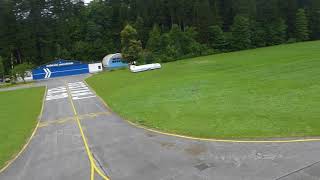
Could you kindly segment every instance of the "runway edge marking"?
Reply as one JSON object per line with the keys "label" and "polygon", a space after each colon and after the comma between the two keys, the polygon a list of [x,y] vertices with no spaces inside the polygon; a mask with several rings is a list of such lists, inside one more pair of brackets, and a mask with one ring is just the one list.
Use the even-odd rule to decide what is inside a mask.
{"label": "runway edge marking", "polygon": [[[163,135],[180,138],[185,139],[200,141],[214,142],[229,143],[276,143],[290,143],[309,142],[320,142],[320,138],[301,139],[283,140],[239,140],[219,139],[201,138],[183,135],[176,134],[172,133],[168,133],[153,129],[148,128],[138,124],[132,122],[122,117],[123,120],[132,126],[137,128],[145,130],[151,132]],[[107,105],[107,103],[99,96],[101,95],[97,94],[95,90],[84,80],[85,84],[92,90],[104,105],[104,106],[112,112],[114,111]]]}
{"label": "runway edge marking", "polygon": [[43,113],[44,105],[47,92],[47,86],[45,86],[45,90],[44,95],[42,101],[42,105],[40,113],[38,117],[37,124],[32,133],[30,137],[27,141],[26,143],[19,152],[14,158],[8,161],[7,162],[5,166],[1,169],[0,170],[0,174],[4,172],[5,170],[9,168],[12,163],[23,153],[28,146],[35,135],[39,127],[40,121],[42,117]]}
{"label": "runway edge marking", "polygon": [[67,87],[69,96],[69,100],[71,104],[75,117],[76,121],[78,125],[83,142],[85,146],[86,152],[90,162],[90,168],[91,170],[90,175],[90,179],[93,180],[94,180],[94,174],[95,170],[104,180],[110,180],[110,178],[108,177],[103,173],[101,171],[97,166],[95,163],[95,160],[92,155],[91,151],[87,142],[87,139],[84,134],[80,120],[74,104],[72,99],[71,92],[67,83],[66,81],[65,83]]}

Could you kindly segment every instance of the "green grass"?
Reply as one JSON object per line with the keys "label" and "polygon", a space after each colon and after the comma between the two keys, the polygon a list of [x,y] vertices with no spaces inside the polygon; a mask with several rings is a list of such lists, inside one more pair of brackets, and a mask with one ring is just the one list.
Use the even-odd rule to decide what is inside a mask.
{"label": "green grass", "polygon": [[0,169],[4,166],[6,162],[19,152],[30,136],[37,123],[37,119],[40,113],[42,104],[42,100],[45,88],[42,87],[38,88],[33,88],[11,91],[0,92],[0,128],[1,126],[0,135]]}
{"label": "green grass", "polygon": [[320,136],[320,41],[309,42],[278,46],[188,59],[167,64],[163,64],[163,68],[159,70],[134,74],[124,70],[99,74],[86,80],[110,106],[113,110],[132,122],[164,131],[199,137],[212,138],[227,138],[231,139],[246,138],[292,137],[311,136]]}

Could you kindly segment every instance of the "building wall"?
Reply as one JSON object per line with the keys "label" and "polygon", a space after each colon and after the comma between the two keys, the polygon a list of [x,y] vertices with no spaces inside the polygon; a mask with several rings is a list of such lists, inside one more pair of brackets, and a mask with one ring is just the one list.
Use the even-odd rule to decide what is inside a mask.
{"label": "building wall", "polygon": [[56,77],[60,77],[73,75],[84,74],[89,73],[89,69],[88,64],[84,64],[80,62],[76,61],[72,61],[58,60],[60,61],[55,61],[49,64],[41,66],[33,70],[32,69],[33,78],[34,80],[47,79]]}
{"label": "building wall", "polygon": [[102,63],[93,63],[95,64],[91,64],[87,65],[89,66],[89,72],[91,73],[95,73],[103,71],[103,70],[102,66],[103,68]]}

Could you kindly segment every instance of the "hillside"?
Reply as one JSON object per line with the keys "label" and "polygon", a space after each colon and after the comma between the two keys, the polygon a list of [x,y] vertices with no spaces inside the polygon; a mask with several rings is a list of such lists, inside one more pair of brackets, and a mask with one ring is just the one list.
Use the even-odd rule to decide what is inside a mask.
{"label": "hillside", "polygon": [[275,137],[320,136],[320,128],[320,41],[292,44],[223,54],[201,57],[164,64],[161,70],[147,72],[136,74],[131,73],[127,70],[101,73],[86,80],[108,104],[112,109],[123,117],[135,123],[164,131],[199,137],[214,138],[250,138]]}

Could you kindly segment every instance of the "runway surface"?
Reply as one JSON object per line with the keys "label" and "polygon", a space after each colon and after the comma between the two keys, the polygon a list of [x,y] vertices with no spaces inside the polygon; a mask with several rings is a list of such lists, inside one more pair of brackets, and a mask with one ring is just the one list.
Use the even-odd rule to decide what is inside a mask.
{"label": "runway surface", "polygon": [[[73,76],[71,77],[54,79],[40,82],[48,87],[43,114],[36,134],[26,149],[0,176],[0,180],[51,180],[92,179],[92,162],[99,172],[113,180],[242,180],[320,180],[320,142],[278,143],[230,143],[198,141],[163,135],[134,127],[123,120],[116,114],[111,112],[96,95],[83,81],[86,76]],[[98,172],[94,171],[94,179],[104,179]],[[89,150],[89,152],[82,138],[85,137]],[[82,135],[78,122],[82,129]],[[91,156],[93,161],[89,161]]]}

